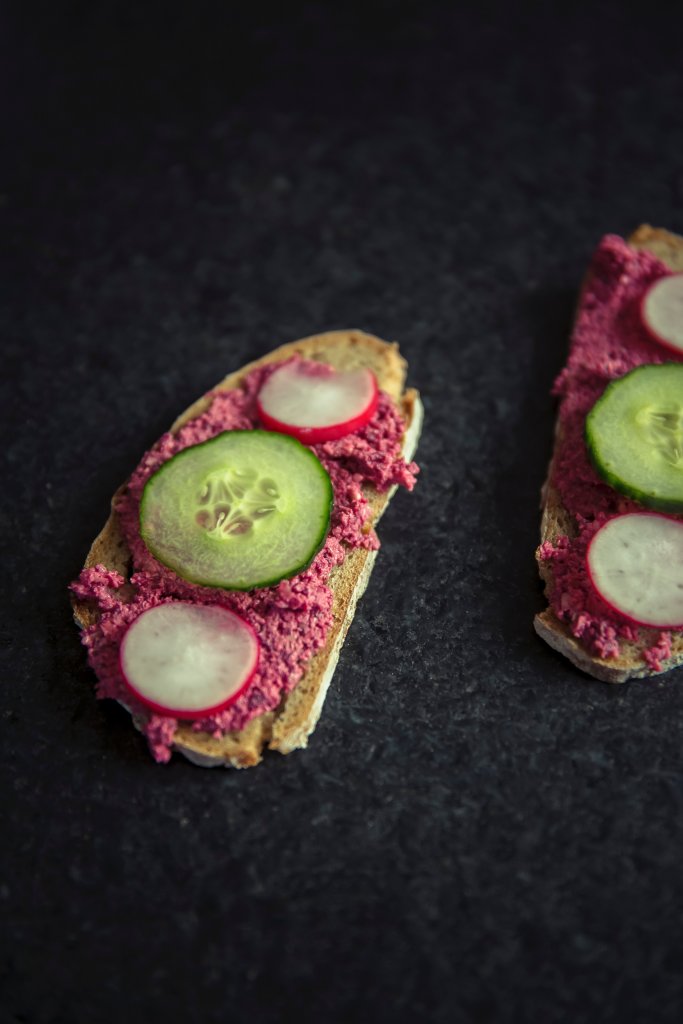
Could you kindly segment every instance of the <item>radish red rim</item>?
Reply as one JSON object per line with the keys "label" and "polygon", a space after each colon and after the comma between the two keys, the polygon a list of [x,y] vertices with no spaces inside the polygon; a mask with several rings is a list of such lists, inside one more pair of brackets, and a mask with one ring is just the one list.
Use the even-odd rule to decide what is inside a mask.
{"label": "radish red rim", "polygon": [[683,522],[655,512],[633,512],[615,516],[601,526],[590,541],[586,554],[588,577],[595,591],[606,604],[628,622],[648,628],[679,630],[683,628]]}
{"label": "radish red rim", "polygon": [[683,358],[683,273],[675,273],[659,278],[650,285],[643,296],[639,308],[642,325],[651,339],[671,352]]}
{"label": "radish red rim", "polygon": [[120,645],[119,664],[126,688],[144,706],[161,715],[186,720],[202,719],[217,713],[234,704],[250,684],[258,664],[260,644],[254,629],[241,616],[221,606],[196,604],[184,601],[174,601],[158,605],[144,611],[130,624]]}
{"label": "radish red rim", "polygon": [[270,375],[261,389],[257,399],[258,414],[264,426],[271,430],[287,434],[308,445],[339,439],[358,430],[371,419],[377,408],[379,393],[375,375],[367,368],[339,372],[326,364],[296,361],[283,364]]}

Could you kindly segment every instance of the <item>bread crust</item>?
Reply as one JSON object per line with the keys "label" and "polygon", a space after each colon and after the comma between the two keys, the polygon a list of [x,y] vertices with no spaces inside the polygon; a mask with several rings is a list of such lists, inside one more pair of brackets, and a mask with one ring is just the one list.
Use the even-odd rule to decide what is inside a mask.
{"label": "bread crust", "polygon": [[[643,628],[639,630],[639,643],[620,641],[620,655],[607,659],[591,655],[572,634],[568,628],[549,607],[534,618],[534,627],[538,635],[581,670],[602,681],[621,684],[631,678],[642,678],[656,675],[670,670],[683,662],[683,634],[672,632],[671,656],[666,659],[659,670],[651,668],[642,658],[643,651],[655,644],[661,630]],[[556,489],[552,486],[553,462],[551,458],[546,480],[541,490],[541,546],[546,540],[554,544],[560,536],[575,536],[577,531],[573,518],[562,503]],[[671,269],[683,271],[683,238],[666,230],[643,224],[626,241],[636,249],[651,252]],[[545,584],[545,593],[549,596],[554,582],[552,568],[541,556],[539,546],[536,556],[540,574]],[[554,450],[558,450],[561,434],[558,422]]]}
{"label": "bread crust", "polygon": [[[375,560],[376,552],[355,548],[348,551],[343,563],[332,570],[328,583],[333,593],[333,622],[324,647],[312,657],[301,680],[276,709],[252,719],[244,729],[218,738],[193,730],[190,723],[180,722],[172,745],[194,763],[204,767],[220,766],[249,767],[260,763],[264,747],[284,753],[304,747],[317,722],[342,644],[354,615],[357,602],[365,589]],[[328,332],[283,345],[224,378],[212,391],[231,390],[239,387],[247,374],[259,367],[298,355],[306,359],[324,362],[341,371],[364,367],[373,370],[380,388],[395,401],[407,426],[402,446],[404,457],[410,461],[415,450],[422,423],[422,408],[418,392],[413,389],[404,390],[407,366],[395,343],[389,343],[359,330]],[[112,510],[105,525],[92,544],[85,561],[84,568],[102,564],[129,579],[131,557],[114,508],[118,490],[112,500]],[[396,488],[381,493],[368,485],[362,489],[370,505],[372,526],[376,524],[387,506]],[[177,417],[170,429],[174,433],[209,407],[212,397],[207,393]],[[97,611],[88,603],[73,599],[74,618],[81,628],[97,620]]]}

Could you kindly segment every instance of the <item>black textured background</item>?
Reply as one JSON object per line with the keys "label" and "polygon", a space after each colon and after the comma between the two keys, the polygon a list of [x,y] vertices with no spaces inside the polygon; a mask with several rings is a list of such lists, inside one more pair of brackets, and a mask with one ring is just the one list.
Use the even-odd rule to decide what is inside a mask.
{"label": "black textured background", "polygon": [[[550,450],[554,409],[547,392],[563,361],[576,291],[593,246],[607,230],[626,234],[643,220],[683,231],[683,16],[667,5],[553,5],[283,4],[280,13],[259,5],[68,3],[1,5],[0,17],[1,360],[4,468],[1,506],[5,611],[1,622],[3,762],[0,1019],[20,1024],[140,1021],[509,1022],[678,1021],[683,1011],[681,943],[683,908],[683,673],[615,688],[587,680],[535,637],[530,623],[543,602],[534,564],[540,486]],[[202,771],[179,759],[156,767],[122,709],[96,702],[65,591],[107,513],[109,495],[176,414],[229,370],[287,340],[338,326],[359,326],[400,342],[427,408],[418,490],[397,496],[382,525],[383,548],[309,749],[244,772]]]}

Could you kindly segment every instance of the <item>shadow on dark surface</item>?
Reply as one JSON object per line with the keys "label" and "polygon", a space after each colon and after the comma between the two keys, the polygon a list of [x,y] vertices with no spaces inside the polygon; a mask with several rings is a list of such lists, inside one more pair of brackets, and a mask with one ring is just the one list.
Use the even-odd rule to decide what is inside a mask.
{"label": "shadow on dark surface", "polygon": [[495,497],[492,510],[497,532],[501,539],[498,551],[498,568],[501,576],[499,616],[502,634],[509,649],[514,650],[532,627],[533,615],[543,606],[538,596],[543,587],[538,577],[534,555],[540,532],[540,495],[552,451],[556,403],[551,394],[552,383],[566,361],[576,302],[576,289],[547,289],[528,294],[520,304],[518,315],[532,336],[531,361],[524,383],[524,392],[505,426],[511,441],[504,445],[505,457],[496,476]]}

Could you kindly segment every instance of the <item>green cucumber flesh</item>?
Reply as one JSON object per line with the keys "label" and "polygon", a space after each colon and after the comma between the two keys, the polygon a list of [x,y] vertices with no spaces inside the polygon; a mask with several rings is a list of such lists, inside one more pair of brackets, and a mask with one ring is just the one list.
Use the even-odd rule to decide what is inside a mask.
{"label": "green cucumber flesh", "polygon": [[587,448],[597,472],[613,488],[649,508],[665,512],[683,512],[683,363],[648,364],[638,367],[610,384],[587,415],[585,433]]}
{"label": "green cucumber flesh", "polygon": [[225,432],[210,440],[185,449],[163,464],[146,482],[140,506],[140,530],[143,541],[154,557],[187,581],[200,585],[236,591],[268,586],[305,570],[323,545],[329,529],[333,498],[330,476],[312,451],[290,436],[262,430],[237,430]]}

